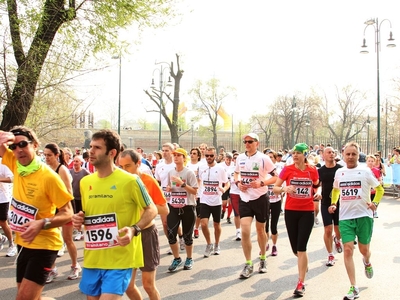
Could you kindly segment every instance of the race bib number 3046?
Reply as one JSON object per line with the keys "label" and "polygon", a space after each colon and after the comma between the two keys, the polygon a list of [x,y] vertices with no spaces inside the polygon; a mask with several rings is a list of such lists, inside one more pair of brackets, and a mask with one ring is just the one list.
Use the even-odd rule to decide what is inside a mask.
{"label": "race bib number 3046", "polygon": [[35,220],[38,209],[35,207],[19,201],[13,198],[12,198],[10,207],[9,218],[10,228],[14,231],[20,232],[24,232],[26,227],[22,227],[22,225],[28,222]]}
{"label": "race bib number 3046", "polygon": [[106,249],[112,247],[118,246],[119,245],[117,240],[118,232],[117,218],[115,213],[109,213],[111,214],[89,216],[85,218],[84,225],[85,223],[85,233],[84,238],[85,244],[85,249],[90,250]]}

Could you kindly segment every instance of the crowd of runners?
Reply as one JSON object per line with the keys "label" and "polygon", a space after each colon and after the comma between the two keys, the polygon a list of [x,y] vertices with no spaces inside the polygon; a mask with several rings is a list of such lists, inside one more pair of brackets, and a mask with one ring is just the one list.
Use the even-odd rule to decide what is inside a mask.
{"label": "crowd of runners", "polygon": [[[8,243],[7,256],[16,258],[17,299],[40,299],[44,286],[59,276],[55,260],[67,250],[71,260],[70,280],[80,279],[79,288],[89,299],[120,299],[124,293],[131,299],[143,299],[135,282],[137,273],[140,268],[143,287],[150,299],[162,299],[156,284],[156,271],[160,261],[159,235],[154,220],[158,214],[173,257],[168,271],[172,273],[179,269],[190,270],[195,267],[193,261],[194,240],[202,233],[206,242],[204,258],[223,253],[224,248],[220,241],[222,218],[235,226],[235,239],[241,242],[243,254],[243,269],[238,270],[238,277],[245,280],[255,271],[267,273],[267,252],[271,250],[271,256],[278,256],[278,220],[283,215],[292,252],[297,257],[298,279],[293,293],[295,297],[303,297],[308,266],[307,244],[313,227],[319,224],[319,212],[324,226],[324,241],[327,253],[326,267],[335,266],[334,250],[343,254],[350,287],[343,299],[351,300],[359,297],[353,254],[356,244],[363,257],[365,275],[371,279],[373,275],[369,248],[377,207],[383,195],[382,179],[384,168],[379,155],[366,155],[367,166],[359,166],[360,149],[357,143],[351,142],[338,151],[327,145],[309,146],[303,143],[296,144],[289,152],[260,147],[258,134],[250,133],[243,136],[244,152],[229,152],[202,143],[188,151],[176,144],[165,143],[159,151],[146,155],[141,148],[125,150],[118,134],[111,130],[101,130],[93,134],[89,149],[61,149],[52,142],[42,148],[36,135],[30,128],[18,126],[7,132],[0,132],[0,155],[2,159],[0,170],[0,224],[4,233],[0,238],[0,250]],[[84,242],[83,266],[79,265],[75,241]],[[259,248],[259,257],[255,259],[251,255],[253,246]],[[257,244],[252,245],[251,230],[256,230]],[[181,257],[180,251],[184,251],[187,257]]]}

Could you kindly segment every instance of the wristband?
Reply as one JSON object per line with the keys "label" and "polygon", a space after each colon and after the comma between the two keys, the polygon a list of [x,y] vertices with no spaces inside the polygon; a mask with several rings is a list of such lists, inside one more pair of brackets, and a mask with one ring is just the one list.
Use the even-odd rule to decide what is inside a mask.
{"label": "wristband", "polygon": [[237,187],[240,182],[239,179],[238,181],[235,181],[235,185],[236,183]]}

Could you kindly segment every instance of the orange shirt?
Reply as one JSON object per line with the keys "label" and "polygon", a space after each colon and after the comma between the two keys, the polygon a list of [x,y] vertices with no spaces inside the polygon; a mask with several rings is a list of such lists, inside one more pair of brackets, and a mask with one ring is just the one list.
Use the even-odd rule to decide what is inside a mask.
{"label": "orange shirt", "polygon": [[163,192],[155,178],[145,173],[140,174],[140,178],[143,182],[149,194],[153,201],[156,205],[165,205],[167,202]]}

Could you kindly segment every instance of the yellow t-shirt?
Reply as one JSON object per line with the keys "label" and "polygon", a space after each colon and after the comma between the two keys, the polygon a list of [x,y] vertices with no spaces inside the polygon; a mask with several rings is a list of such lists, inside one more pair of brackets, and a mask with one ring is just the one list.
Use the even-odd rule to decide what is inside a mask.
{"label": "yellow t-shirt", "polygon": [[[2,159],[2,163],[7,166],[14,173],[13,190],[13,196],[11,201],[10,214],[17,219],[21,219],[22,217],[26,220],[30,218],[37,220],[47,218],[54,217],[56,208],[62,207],[74,198],[67,190],[60,177],[44,163],[39,170],[27,176],[18,176],[16,159],[11,150],[7,150]],[[59,228],[52,228],[47,230],[41,230],[31,244],[25,243],[21,237],[19,232],[15,230],[16,236],[16,243],[26,248],[33,249],[60,250],[63,244]],[[9,224],[12,225],[12,219]],[[16,207],[19,212],[16,212]]]}
{"label": "yellow t-shirt", "polygon": [[[152,202],[152,201],[143,184],[143,183],[137,175],[130,174],[120,169],[116,169],[112,174],[105,178],[99,178],[96,172],[81,179],[80,187],[82,199],[82,207],[85,214],[85,244],[89,244],[92,237],[98,239],[95,228],[91,233],[88,229],[88,221],[92,220],[94,224],[97,219],[112,219],[111,215],[115,214],[117,220],[116,224],[119,229],[136,224],[140,220],[141,211]],[[124,247],[116,245],[108,248],[92,250],[86,247],[84,251],[84,266],[87,268],[110,269],[117,269],[138,268],[143,266],[143,255],[141,237],[139,236],[133,238],[130,244]]]}

